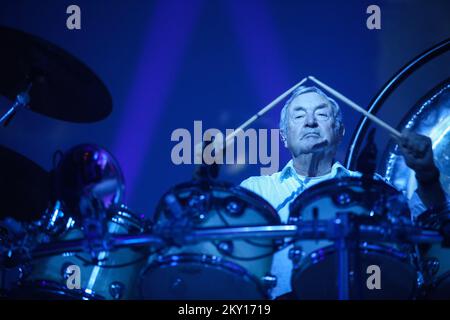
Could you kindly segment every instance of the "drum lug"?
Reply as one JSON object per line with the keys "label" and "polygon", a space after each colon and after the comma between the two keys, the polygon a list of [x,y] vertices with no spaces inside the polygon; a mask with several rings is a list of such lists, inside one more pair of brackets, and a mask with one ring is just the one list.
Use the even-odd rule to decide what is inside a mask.
{"label": "drum lug", "polygon": [[266,290],[270,290],[274,288],[277,284],[277,278],[275,275],[268,273],[266,275],[261,278],[261,279],[263,286]]}
{"label": "drum lug", "polygon": [[288,256],[290,260],[294,263],[294,265],[300,262],[304,255],[304,252],[301,246],[294,246],[293,248],[289,249]]}
{"label": "drum lug", "polygon": [[335,204],[339,206],[346,206],[350,204],[353,200],[353,198],[351,194],[349,192],[343,191],[344,192],[337,193],[334,197],[333,199]]}
{"label": "drum lug", "polygon": [[192,221],[196,224],[203,224],[206,219],[206,214],[201,212],[199,212],[193,216],[193,220]]}
{"label": "drum lug", "polygon": [[294,216],[293,215],[289,216],[288,220],[288,224],[293,224],[295,225],[299,223],[300,219],[298,216]]}
{"label": "drum lug", "polygon": [[217,248],[220,253],[230,256],[233,252],[234,248],[233,242],[231,241],[221,241],[217,244]]}
{"label": "drum lug", "polygon": [[237,199],[231,198],[229,199],[227,199],[225,210],[227,214],[233,217],[241,217],[245,210],[245,206]]}
{"label": "drum lug", "polygon": [[203,224],[208,216],[207,214],[209,210],[210,202],[210,198],[208,194],[204,193],[192,195],[191,196],[187,203],[188,211],[192,222],[196,224]]}
{"label": "drum lug", "polygon": [[438,272],[440,267],[440,263],[439,259],[432,257],[433,258],[428,258],[424,261],[423,262],[423,268],[428,276],[434,276]]}
{"label": "drum lug", "polygon": [[31,264],[29,263],[23,263],[25,264],[21,264],[18,269],[19,275],[19,279],[20,281],[25,279],[29,277],[32,272],[33,268]]}
{"label": "drum lug", "polygon": [[115,281],[116,282],[112,282],[109,287],[109,292],[111,296],[114,300],[118,300],[122,298],[125,289],[125,285],[123,283]]}

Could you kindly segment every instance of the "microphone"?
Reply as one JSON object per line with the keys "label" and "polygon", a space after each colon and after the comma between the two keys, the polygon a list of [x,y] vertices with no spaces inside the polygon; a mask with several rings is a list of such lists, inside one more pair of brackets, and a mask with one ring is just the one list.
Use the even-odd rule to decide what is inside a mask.
{"label": "microphone", "polygon": [[[193,176],[193,179],[198,180],[210,180],[215,179],[218,177],[219,173],[219,166],[216,161],[211,164],[205,164],[202,159],[202,163],[195,168]],[[205,149],[208,145],[212,144],[214,140],[212,138],[207,144],[204,140],[202,147],[202,154]]]}
{"label": "microphone", "polygon": [[358,172],[359,170],[363,175],[372,176],[374,175],[376,168],[377,151],[377,147],[374,141],[375,129],[374,127],[368,135],[367,142],[365,146],[361,152],[358,158],[356,167]]}

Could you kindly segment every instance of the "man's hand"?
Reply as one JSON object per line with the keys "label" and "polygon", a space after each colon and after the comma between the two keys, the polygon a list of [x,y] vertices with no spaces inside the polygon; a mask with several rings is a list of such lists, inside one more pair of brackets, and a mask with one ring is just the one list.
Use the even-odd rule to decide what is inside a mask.
{"label": "man's hand", "polygon": [[440,173],[434,162],[433,156],[432,143],[430,138],[413,132],[407,129],[403,129],[401,137],[397,141],[406,163],[409,167],[415,171],[416,179],[418,183],[417,193],[426,207],[429,209],[434,207],[438,207],[446,202],[446,196],[439,179]]}
{"label": "man's hand", "polygon": [[408,129],[403,129],[401,138],[396,140],[404,157],[406,163],[411,169],[415,171],[417,180],[420,182],[429,183],[438,181],[439,177],[439,171],[434,163],[432,146],[432,142],[430,138],[413,132]]}

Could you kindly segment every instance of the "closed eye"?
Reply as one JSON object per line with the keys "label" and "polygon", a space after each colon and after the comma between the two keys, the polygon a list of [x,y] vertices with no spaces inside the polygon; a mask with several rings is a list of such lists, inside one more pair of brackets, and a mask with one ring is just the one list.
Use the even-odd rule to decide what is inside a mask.
{"label": "closed eye", "polygon": [[318,119],[323,120],[325,120],[329,118],[329,115],[325,113],[319,113],[316,115]]}

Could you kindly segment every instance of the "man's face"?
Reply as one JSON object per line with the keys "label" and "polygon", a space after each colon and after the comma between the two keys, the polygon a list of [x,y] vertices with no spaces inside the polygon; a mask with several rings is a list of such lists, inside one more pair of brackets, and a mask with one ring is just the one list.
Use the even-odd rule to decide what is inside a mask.
{"label": "man's face", "polygon": [[287,111],[287,131],[285,134],[285,145],[292,153],[294,157],[300,154],[304,154],[321,151],[334,150],[339,142],[338,134],[335,129],[336,125],[332,108],[328,100],[315,92],[309,92],[300,95],[293,99],[290,104]]}

